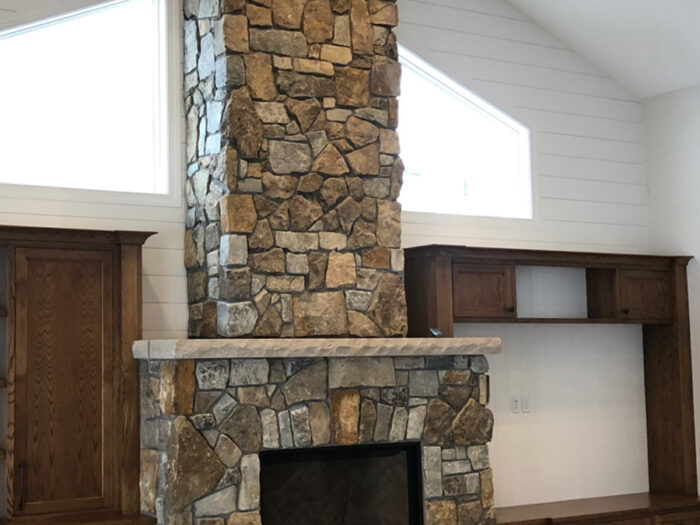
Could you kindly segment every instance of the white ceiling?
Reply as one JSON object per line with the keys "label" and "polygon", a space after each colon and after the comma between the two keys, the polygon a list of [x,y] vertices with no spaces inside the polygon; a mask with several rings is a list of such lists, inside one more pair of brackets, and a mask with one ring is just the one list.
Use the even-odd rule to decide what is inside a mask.
{"label": "white ceiling", "polygon": [[19,26],[62,13],[70,11],[101,2],[106,0],[0,0],[0,30]]}
{"label": "white ceiling", "polygon": [[649,97],[700,83],[700,0],[507,0],[515,7],[523,12],[584,57],[643,98]]}

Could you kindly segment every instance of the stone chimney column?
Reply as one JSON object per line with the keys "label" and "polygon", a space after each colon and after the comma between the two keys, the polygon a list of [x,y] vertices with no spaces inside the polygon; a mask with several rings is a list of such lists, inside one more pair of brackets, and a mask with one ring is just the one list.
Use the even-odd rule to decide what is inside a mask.
{"label": "stone chimney column", "polygon": [[187,146],[185,266],[187,271],[191,337],[307,337],[330,336],[387,337],[406,335],[406,317],[398,199],[403,173],[397,132],[400,70],[393,28],[398,20],[396,2],[385,0],[185,0],[185,54],[184,58]]}

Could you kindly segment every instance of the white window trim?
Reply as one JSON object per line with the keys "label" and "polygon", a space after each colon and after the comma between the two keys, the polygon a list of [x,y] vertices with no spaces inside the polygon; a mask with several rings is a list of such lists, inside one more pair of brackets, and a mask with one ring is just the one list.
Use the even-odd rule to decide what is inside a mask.
{"label": "white window trim", "polygon": [[[143,206],[182,207],[184,200],[183,190],[184,180],[184,121],[182,105],[182,65],[181,12],[182,0],[158,0],[158,26],[157,30],[159,63],[161,70],[159,77],[166,84],[165,89],[160,92],[166,96],[160,98],[161,104],[160,116],[162,120],[159,130],[168,134],[167,140],[159,142],[168,150],[162,158],[167,160],[167,177],[168,191],[164,194],[111,191],[105,190],[79,189],[37,185],[27,185],[0,183],[0,197],[21,200],[40,200],[83,203],[98,203]],[[111,0],[99,4],[77,9],[69,9],[56,19],[65,19],[122,2],[126,0]],[[25,30],[23,26],[6,32],[16,33]],[[67,5],[75,7],[78,2],[72,2]]]}
{"label": "white window trim", "polygon": [[421,57],[403,45],[398,44],[399,52],[399,62],[407,64],[425,76],[453,91],[456,96],[462,97],[461,92],[467,90],[471,96],[465,102],[473,105],[509,126],[516,125],[529,135],[529,151],[527,152],[529,160],[530,217],[503,217],[476,215],[461,215],[402,210],[402,217],[403,229],[412,234],[410,225],[420,225],[446,227],[454,226],[466,229],[476,228],[493,229],[529,229],[536,230],[540,222],[538,210],[536,205],[538,190],[537,177],[535,177],[535,150],[536,134],[532,128],[505,111],[495,104],[488,101],[467,87],[455,81],[435,68],[429,66],[429,61]]}

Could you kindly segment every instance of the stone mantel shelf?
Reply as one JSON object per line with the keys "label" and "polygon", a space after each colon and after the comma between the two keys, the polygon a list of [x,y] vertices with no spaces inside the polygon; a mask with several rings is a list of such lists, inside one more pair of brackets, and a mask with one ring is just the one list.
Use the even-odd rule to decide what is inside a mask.
{"label": "stone mantel shelf", "polygon": [[481,355],[501,352],[501,338],[488,338],[320,338],[314,339],[292,338],[257,339],[192,339],[146,340],[137,341],[132,345],[135,359],[156,360],[272,358],[333,357],[392,357],[415,356],[456,355]]}

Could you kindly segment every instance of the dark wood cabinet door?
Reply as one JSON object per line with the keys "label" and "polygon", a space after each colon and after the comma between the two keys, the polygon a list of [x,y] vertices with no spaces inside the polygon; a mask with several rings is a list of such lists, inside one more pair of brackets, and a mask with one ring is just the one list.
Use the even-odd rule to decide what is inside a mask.
{"label": "dark wood cabinet door", "polygon": [[688,513],[681,513],[656,517],[654,525],[700,525],[700,512],[690,512]]}
{"label": "dark wood cabinet door", "polygon": [[504,318],[515,317],[515,279],[513,266],[484,266],[464,264],[453,264],[453,310],[455,318]]}
{"label": "dark wood cabinet door", "polygon": [[115,465],[113,377],[114,355],[113,256],[112,251],[16,248],[16,277],[15,404],[14,473],[12,507],[16,516],[34,514],[107,508],[114,505],[114,471]]}
{"label": "dark wood cabinet door", "polygon": [[670,272],[666,271],[646,270],[620,270],[620,311],[622,318],[645,320],[670,320],[673,316],[673,289]]}

